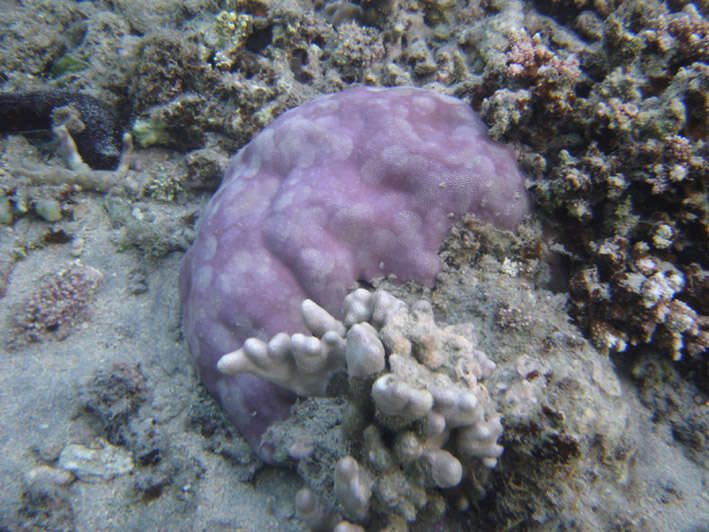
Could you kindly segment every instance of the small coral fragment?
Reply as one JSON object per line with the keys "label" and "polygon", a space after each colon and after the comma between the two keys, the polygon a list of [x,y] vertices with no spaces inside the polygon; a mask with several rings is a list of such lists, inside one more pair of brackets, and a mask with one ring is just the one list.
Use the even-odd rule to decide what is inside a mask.
{"label": "small coral fragment", "polygon": [[[71,108],[73,123],[81,125],[72,128],[74,150],[78,145],[78,151],[92,168],[107,170],[114,168],[119,161],[121,138],[119,121],[115,111],[100,100],[86,94],[52,89],[44,91],[21,91],[0,93],[0,131],[4,132],[49,129],[53,121],[61,118],[61,114],[67,114],[66,109]],[[64,113],[56,112],[64,109]]]}
{"label": "small coral fragment", "polygon": [[[44,278],[36,292],[29,297],[24,304],[24,308],[16,318],[16,324],[21,332],[20,338],[26,341],[39,341],[52,331],[57,339],[62,340],[69,335],[71,327],[85,315],[87,307],[103,278],[102,273],[93,268],[83,265],[80,261],[75,261],[65,268]],[[17,342],[18,337],[10,342]]]}

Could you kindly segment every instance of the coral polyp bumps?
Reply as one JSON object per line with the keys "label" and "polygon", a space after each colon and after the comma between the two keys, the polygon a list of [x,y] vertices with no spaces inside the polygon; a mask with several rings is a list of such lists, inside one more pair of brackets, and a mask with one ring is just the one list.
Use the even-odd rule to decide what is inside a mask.
{"label": "coral polyp bumps", "polygon": [[[286,113],[269,125],[233,158],[221,186],[206,208],[197,239],[186,255],[179,275],[185,335],[205,385],[219,400],[226,414],[262,459],[279,463],[279,455],[262,437],[276,423],[289,419],[296,396],[327,395],[344,374],[349,378],[349,390],[340,390],[357,406],[376,415],[366,432],[372,445],[394,429],[399,435],[391,450],[372,451],[399,465],[385,474],[378,469],[376,484],[368,485],[370,465],[355,457],[335,467],[341,485],[339,502],[350,519],[363,521],[371,492],[374,500],[386,500],[383,478],[398,471],[407,503],[398,512],[410,521],[429,498],[425,489],[457,485],[462,475],[464,460],[479,457],[491,467],[502,450],[496,443],[502,429],[497,415],[489,408],[485,388],[478,381],[490,374],[494,365],[459,334],[435,328],[429,306],[418,304],[410,316],[401,303],[382,293],[370,295],[358,291],[347,299],[347,315],[340,314],[343,297],[356,282],[389,275],[431,286],[441,267],[437,252],[452,224],[467,213],[505,229],[515,229],[530,209],[523,177],[510,150],[488,138],[486,128],[468,105],[460,100],[421,89],[360,87],[316,99]],[[306,302],[302,317],[298,304],[307,297],[316,302]],[[313,336],[294,334],[307,328]],[[415,324],[415,334],[404,331]]]}
{"label": "coral polyp bumps", "polygon": [[423,299],[410,307],[384,290],[373,292],[358,288],[345,298],[343,308],[344,322],[336,319],[310,299],[301,304],[302,318],[311,335],[278,333],[267,342],[254,338],[249,338],[239,350],[224,355],[218,362],[219,370],[229,375],[252,374],[304,396],[334,395],[347,397],[351,406],[359,411],[357,417],[365,420],[365,445],[344,444],[355,456],[348,455],[338,460],[334,473],[335,496],[346,517],[354,521],[365,522],[372,505],[381,511],[390,510],[388,492],[392,475],[397,477],[399,497],[406,500],[407,504],[398,503],[395,510],[411,521],[420,509],[437,497],[436,488],[452,488],[460,483],[465,465],[476,457],[489,467],[494,467],[503,449],[497,442],[502,432],[500,417],[490,402],[483,380],[491,375],[496,365],[469,340],[473,329],[464,325],[441,328],[435,324],[431,304]]}
{"label": "coral polyp bumps", "polygon": [[420,89],[359,87],[316,99],[289,111],[270,124],[232,159],[222,184],[205,209],[198,236],[182,263],[180,285],[185,336],[206,387],[218,398],[228,416],[263,459],[271,462],[273,457],[261,445],[262,434],[273,422],[287,418],[296,395],[251,375],[226,376],[217,371],[216,362],[225,352],[238,348],[249,337],[267,338],[279,331],[298,332],[304,328],[298,306],[307,297],[338,318],[343,297],[356,282],[389,275],[431,286],[441,266],[437,252],[453,222],[469,213],[503,228],[513,230],[530,210],[523,177],[510,150],[488,138],[486,128],[468,105],[457,99]]}

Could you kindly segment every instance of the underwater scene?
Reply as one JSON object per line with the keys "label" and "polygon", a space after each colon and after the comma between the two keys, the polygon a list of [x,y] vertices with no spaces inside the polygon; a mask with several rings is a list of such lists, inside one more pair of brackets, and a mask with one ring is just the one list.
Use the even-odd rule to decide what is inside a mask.
{"label": "underwater scene", "polygon": [[708,532],[709,517],[709,1],[694,0],[0,0],[0,449],[0,532],[51,531],[457,532],[542,531]]}

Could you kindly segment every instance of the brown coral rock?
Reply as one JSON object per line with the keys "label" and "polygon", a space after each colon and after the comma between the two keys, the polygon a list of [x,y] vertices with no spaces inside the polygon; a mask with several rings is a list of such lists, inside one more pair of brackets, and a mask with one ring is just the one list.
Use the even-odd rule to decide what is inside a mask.
{"label": "brown coral rock", "polygon": [[37,289],[25,302],[22,309],[16,318],[16,325],[20,332],[18,337],[11,339],[11,345],[21,339],[25,341],[39,341],[51,333],[59,340],[65,339],[69,334],[72,327],[85,316],[87,308],[103,278],[101,272],[91,267],[83,265],[80,261],[75,261],[66,267],[44,278]]}

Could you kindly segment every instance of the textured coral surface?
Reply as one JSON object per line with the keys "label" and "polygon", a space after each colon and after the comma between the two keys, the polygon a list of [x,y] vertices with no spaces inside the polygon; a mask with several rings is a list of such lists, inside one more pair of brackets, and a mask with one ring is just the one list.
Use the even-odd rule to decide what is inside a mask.
{"label": "textured coral surface", "polygon": [[[299,398],[287,419],[270,425],[263,438],[286,467],[264,466],[200,384],[183,336],[177,281],[183,253],[193,242],[201,212],[218,187],[231,157],[287,110],[356,85],[380,87],[413,86],[458,98],[479,113],[493,138],[510,144],[529,181],[536,223],[521,226],[517,237],[471,222],[453,226],[439,255],[444,267],[431,288],[379,279],[360,287],[385,289],[411,306],[421,298],[432,302],[436,323],[473,324],[477,344],[498,366],[484,382],[505,430],[497,443],[505,448],[494,469],[464,465],[462,483],[451,489],[419,511],[411,530],[709,530],[709,399],[709,143],[709,2],[705,0],[316,0],[111,0],[1,0],[0,92],[19,94],[52,130],[0,136],[0,324],[13,349],[0,353],[0,482],[0,530],[306,530],[292,502],[305,483],[297,510],[328,514],[316,499],[333,502],[336,483],[354,517],[367,493],[367,472],[386,466],[392,435],[351,421],[351,399],[370,399],[369,390],[347,396]],[[89,166],[80,132],[98,141],[92,109],[76,103],[48,109],[27,92],[87,94],[135,138],[116,171],[90,170],[63,155],[69,133]],[[403,530],[420,493],[393,468],[380,474],[371,496],[369,529]],[[133,471],[87,481],[57,460],[63,448],[95,455],[94,441],[116,458],[132,455]],[[90,302],[70,277],[58,275],[75,258],[104,276]],[[443,522],[426,520],[443,508],[448,510]],[[0,122],[15,109],[0,106]],[[14,116],[34,130],[36,120]]]}
{"label": "textured coral surface", "polygon": [[307,296],[337,316],[341,299],[355,281],[389,274],[430,285],[440,268],[437,251],[454,218],[471,212],[504,228],[515,228],[529,209],[522,176],[510,151],[487,139],[484,126],[469,107],[456,99],[413,88],[386,89],[358,88],[318,99],[284,114],[234,157],[221,187],[205,209],[199,235],[183,261],[180,281],[186,337],[207,387],[219,397],[227,412],[257,449],[260,434],[271,420],[286,415],[291,398],[251,376],[225,377],[216,372],[216,362],[221,355],[236,348],[249,336],[267,337],[281,330],[302,330],[298,303]]}
{"label": "textured coral surface", "polygon": [[[397,515],[407,521],[414,521],[421,508],[438,506],[438,518],[446,511],[439,490],[459,485],[464,475],[464,462],[480,469],[476,458],[489,467],[495,467],[503,449],[497,442],[502,432],[500,417],[491,404],[484,382],[493,372],[495,364],[470,341],[472,330],[469,324],[442,328],[434,322],[432,305],[426,300],[417,301],[411,308],[385,290],[371,292],[360,288],[346,296],[343,304],[344,324],[309,299],[300,306],[303,318],[311,335],[278,333],[267,343],[255,338],[248,339],[242,348],[221,358],[218,365],[219,370],[229,375],[254,374],[306,396],[334,395],[347,397],[360,430],[351,429],[342,451],[354,454],[340,457],[333,471],[335,498],[327,497],[329,503],[341,508],[346,518],[365,525],[373,513]],[[297,508],[313,529],[322,529],[322,516],[314,516],[312,496],[301,493]],[[308,445],[309,451],[296,444],[287,449],[290,456],[302,459],[313,453],[315,445]],[[354,445],[360,434],[364,434],[364,445]],[[346,381],[332,384],[339,374]]]}
{"label": "textured coral surface", "polygon": [[71,327],[86,315],[87,308],[104,275],[99,271],[75,261],[59,271],[42,279],[34,293],[25,301],[16,318],[16,326],[21,330],[20,337],[12,339],[11,344],[16,344],[22,340],[39,341],[47,335],[53,332],[58,339],[65,339],[69,334]]}

